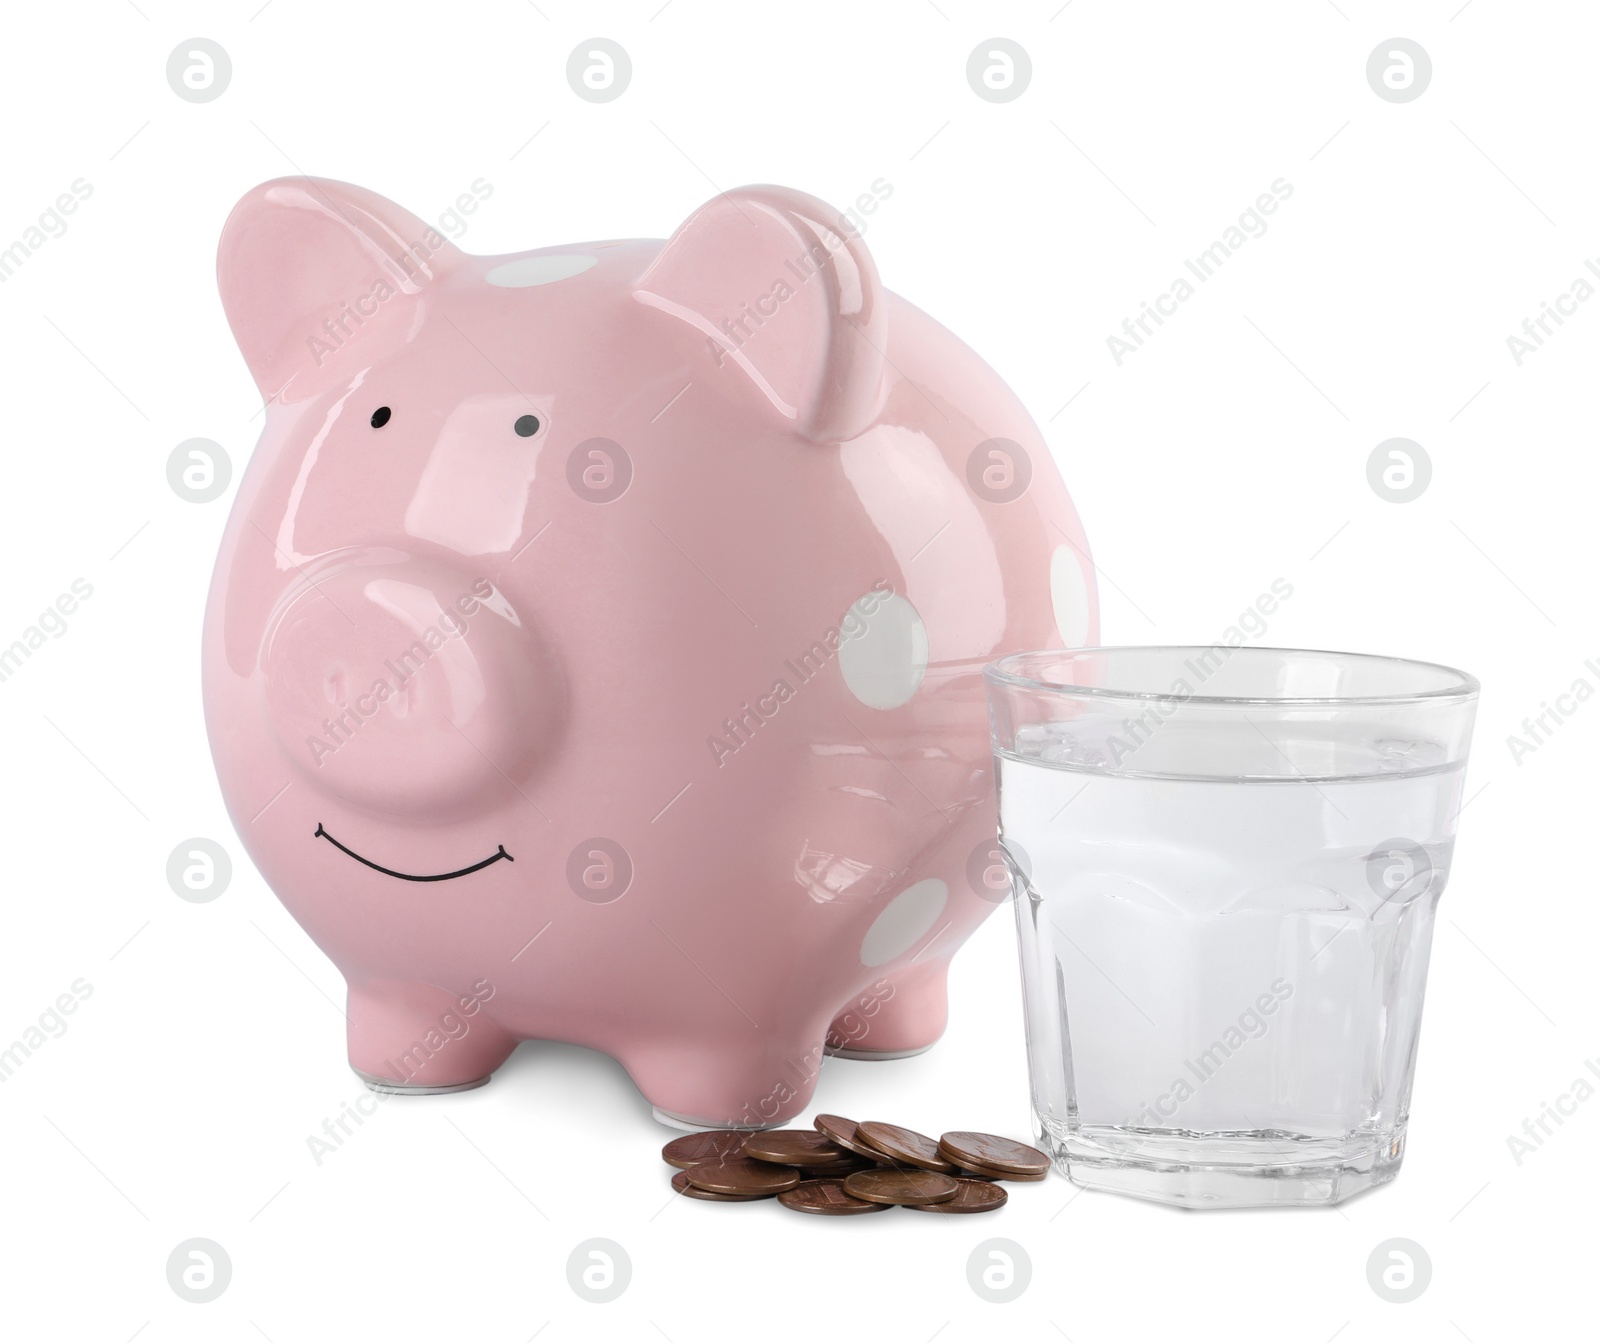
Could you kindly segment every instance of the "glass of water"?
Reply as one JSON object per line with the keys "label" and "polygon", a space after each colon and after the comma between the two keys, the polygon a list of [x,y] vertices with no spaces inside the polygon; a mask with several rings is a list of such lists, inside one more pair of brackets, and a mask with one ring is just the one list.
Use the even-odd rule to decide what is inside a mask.
{"label": "glass of water", "polygon": [[1448,873],[1479,684],[1468,674],[1433,664],[1345,653],[1214,646],[1097,648],[1015,654],[986,671],[999,794],[1000,844],[1011,873],[1019,934],[1033,1104],[1041,1143],[1074,1183],[1190,1207],[1333,1204],[1395,1177],[1402,1159],[1435,907]]}

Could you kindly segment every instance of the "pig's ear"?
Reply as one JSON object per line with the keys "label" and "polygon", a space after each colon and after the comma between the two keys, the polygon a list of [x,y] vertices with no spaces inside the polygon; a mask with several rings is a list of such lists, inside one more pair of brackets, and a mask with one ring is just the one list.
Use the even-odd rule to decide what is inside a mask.
{"label": "pig's ear", "polygon": [[311,381],[346,351],[395,321],[436,277],[459,261],[462,254],[430,226],[384,197],[353,185],[319,178],[281,178],[255,187],[235,206],[224,227],[217,258],[219,289],[229,324],[256,382],[268,400],[283,393],[291,380]]}
{"label": "pig's ear", "polygon": [[881,404],[886,342],[886,299],[873,262],[856,229],[822,201],[800,192],[774,186],[747,186],[715,198],[692,215],[667,242],[636,285],[636,298],[696,328],[711,361],[751,384],[806,437],[820,442],[852,439],[870,425]]}

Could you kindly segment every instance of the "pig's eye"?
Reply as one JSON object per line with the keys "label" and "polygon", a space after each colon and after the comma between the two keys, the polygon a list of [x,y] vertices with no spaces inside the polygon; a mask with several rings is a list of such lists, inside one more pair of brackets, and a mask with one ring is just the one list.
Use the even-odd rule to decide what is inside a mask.
{"label": "pig's eye", "polygon": [[380,428],[387,424],[391,416],[391,409],[387,406],[381,406],[373,412],[370,422],[373,428]]}
{"label": "pig's eye", "polygon": [[523,414],[514,423],[514,430],[520,437],[530,437],[536,434],[541,426],[538,418],[531,414]]}

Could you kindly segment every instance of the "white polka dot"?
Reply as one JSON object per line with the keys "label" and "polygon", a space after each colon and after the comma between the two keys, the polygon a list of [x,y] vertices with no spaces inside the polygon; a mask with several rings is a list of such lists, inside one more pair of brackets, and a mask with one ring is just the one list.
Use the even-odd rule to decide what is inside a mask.
{"label": "white polka dot", "polygon": [[524,257],[495,267],[485,277],[489,284],[501,287],[531,287],[555,282],[583,273],[597,264],[597,258],[587,254],[549,254]]}
{"label": "white polka dot", "polygon": [[944,910],[948,893],[946,883],[937,879],[925,879],[912,885],[891,900],[874,921],[863,940],[860,955],[863,964],[868,967],[881,966],[910,950],[930,931]]}
{"label": "white polka dot", "polygon": [[907,703],[921,686],[928,662],[928,631],[915,607],[901,595],[874,590],[854,603],[841,622],[840,668],[847,687],[862,704],[878,709],[892,709]]}
{"label": "white polka dot", "polygon": [[1088,585],[1080,557],[1073,547],[1063,544],[1053,552],[1050,567],[1050,586],[1053,611],[1063,648],[1076,648],[1084,645],[1088,636],[1091,602]]}

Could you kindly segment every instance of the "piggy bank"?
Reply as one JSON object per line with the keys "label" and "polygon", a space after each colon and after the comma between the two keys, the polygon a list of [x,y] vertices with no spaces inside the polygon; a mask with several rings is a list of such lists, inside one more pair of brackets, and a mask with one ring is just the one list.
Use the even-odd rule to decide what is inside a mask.
{"label": "piggy bank", "polygon": [[973,350],[883,284],[854,219],[796,190],[756,185],[716,196],[663,241],[601,241],[498,256],[467,255],[399,205],[352,185],[298,177],[264,183],[227,220],[217,259],[222,306],[266,404],[263,434],[238,488],[210,588],[203,640],[205,718],[221,787],[242,843],[276,894],[347,979],[349,1062],[372,1088],[431,1094],[481,1085],[523,1039],[573,1041],[618,1059],[662,1120],[686,1126],[772,1126],[805,1107],[827,1052],[888,1059],[927,1049],[944,1030],[949,958],[1011,889],[999,856],[981,666],[1011,651],[1093,642],[1096,588],[1078,518],[1038,431],[1019,401]]}

